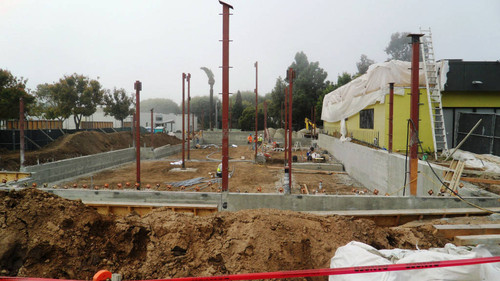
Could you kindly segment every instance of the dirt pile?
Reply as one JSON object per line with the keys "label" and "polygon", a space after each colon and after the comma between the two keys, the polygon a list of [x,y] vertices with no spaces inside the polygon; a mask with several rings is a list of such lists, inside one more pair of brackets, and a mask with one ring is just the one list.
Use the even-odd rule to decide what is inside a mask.
{"label": "dirt pile", "polygon": [[445,241],[438,240],[423,226],[412,228],[379,228],[370,220],[348,218],[333,216],[326,217],[293,212],[266,209],[242,211],[233,213],[219,213],[206,217],[196,217],[160,209],[142,217],[132,215],[122,218],[101,215],[77,201],[70,201],[32,188],[20,191],[0,192],[0,275],[82,279],[88,279],[101,268],[123,274],[124,279],[162,278],[271,271],[322,268],[329,266],[329,261],[337,248],[353,240],[361,241],[379,248],[414,248],[417,243],[420,248],[443,246]]}
{"label": "dirt pile", "polygon": [[[76,157],[132,147],[132,134],[128,132],[105,133],[93,131],[82,131],[72,134],[67,134],[57,139],[53,142],[39,150],[26,152],[25,155],[25,165],[35,165],[38,163],[42,163],[61,160]],[[19,151],[11,153],[2,153],[0,160],[0,170],[19,170]],[[173,145],[181,142],[181,140],[163,133],[158,133],[154,135],[153,141],[154,147],[157,147],[169,144]],[[151,138],[150,134],[141,135],[141,144],[151,147]]]}

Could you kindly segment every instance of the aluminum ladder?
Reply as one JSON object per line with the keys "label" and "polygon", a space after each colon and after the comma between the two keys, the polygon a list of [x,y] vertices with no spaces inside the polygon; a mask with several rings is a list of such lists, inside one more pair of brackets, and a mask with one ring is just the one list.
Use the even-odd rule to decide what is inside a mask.
{"label": "aluminum ladder", "polygon": [[427,99],[428,97],[429,110],[432,132],[435,158],[437,159],[437,154],[439,150],[442,153],[448,151],[448,147],[442,106],[442,100],[438,76],[438,71],[433,49],[431,29],[425,30],[420,27],[420,32],[423,34],[422,39],[422,54],[424,69],[426,79]]}

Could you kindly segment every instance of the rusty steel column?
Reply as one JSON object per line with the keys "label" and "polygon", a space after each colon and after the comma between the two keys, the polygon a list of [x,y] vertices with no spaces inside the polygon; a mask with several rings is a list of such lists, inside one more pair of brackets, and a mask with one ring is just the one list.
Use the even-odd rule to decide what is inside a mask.
{"label": "rusty steel column", "polygon": [[[255,103],[256,101],[255,110],[255,140],[258,140],[258,62],[255,62],[254,67],[255,65],[256,75],[256,79],[255,95]],[[254,161],[256,161],[257,153],[257,141],[254,141],[255,145],[254,157]]]}
{"label": "rusty steel column", "polygon": [[230,14],[229,9],[233,9],[233,7],[221,1],[218,2],[223,6],[223,23],[222,56],[222,103],[222,191],[227,193],[228,189],[228,121],[229,95],[229,41],[229,18]]}
{"label": "rusty steel column", "polygon": [[140,187],[141,180],[140,173],[140,92],[142,89],[142,84],[141,82],[137,80],[134,85],[134,89],[136,90],[136,129],[135,133],[136,141],[136,184],[137,184],[136,188],[139,189]]}
{"label": "rusty steel column", "polygon": [[153,150],[154,148],[154,142],[153,140],[154,136],[154,132],[153,119],[154,110],[152,107],[151,112],[151,146]]}
{"label": "rusty steel column", "polygon": [[286,167],[288,156],[288,141],[287,143],[288,137],[288,113],[287,115],[288,109],[288,87],[285,87],[284,98],[284,155],[285,165]]}
{"label": "rusty steel column", "polygon": [[185,86],[186,74],[184,73],[182,73],[182,119],[182,169],[185,169]]}
{"label": "rusty steel column", "polygon": [[412,50],[411,73],[411,94],[410,117],[411,122],[410,127],[410,163],[409,167],[410,171],[410,193],[413,197],[417,195],[418,164],[418,149],[419,109],[419,94],[420,96],[419,87],[419,47],[421,34],[410,34],[407,36],[412,38]]}
{"label": "rusty steel column", "polygon": [[288,72],[289,82],[289,96],[288,100],[289,106],[288,115],[289,113],[288,122],[289,130],[288,153],[289,185],[289,191],[291,195],[292,189],[292,147],[293,143],[292,134],[292,111],[293,99],[292,95],[293,91],[293,80],[295,77],[295,73],[293,69],[294,68],[289,68]]}
{"label": "rusty steel column", "polygon": [[19,102],[19,125],[20,135],[19,139],[20,145],[20,171],[24,168],[25,154],[24,130],[24,102],[23,97],[20,97]]}
{"label": "rusty steel column", "polygon": [[267,103],[265,100],[263,105],[264,107],[264,140],[268,139],[270,137],[267,134]]}
{"label": "rusty steel column", "polygon": [[186,78],[187,80],[188,89],[187,96],[187,159],[190,160],[190,81],[191,75],[192,74],[188,73]]}
{"label": "rusty steel column", "polygon": [[388,149],[389,153],[392,153],[393,149],[393,122],[394,98],[394,83],[389,83],[390,92],[389,103],[389,130]]}
{"label": "rusty steel column", "polygon": [[135,124],[136,120],[135,122],[136,116],[135,118],[136,113],[134,111],[132,118],[131,128],[132,138],[133,147],[135,147]]}

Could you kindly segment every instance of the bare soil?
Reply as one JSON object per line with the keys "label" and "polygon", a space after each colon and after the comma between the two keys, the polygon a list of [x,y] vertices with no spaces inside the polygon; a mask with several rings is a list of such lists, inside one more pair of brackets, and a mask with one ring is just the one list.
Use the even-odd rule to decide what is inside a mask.
{"label": "bare soil", "polygon": [[[104,269],[123,274],[124,279],[142,279],[165,278],[320,268],[327,268],[337,248],[353,240],[369,244],[379,249],[403,248],[407,249],[439,247],[450,241],[434,236],[432,227],[433,223],[472,223],[488,220],[484,218],[466,218],[416,222],[397,227],[379,227],[371,220],[334,216],[319,216],[296,212],[265,209],[218,213],[204,217],[196,217],[191,214],[174,213],[166,209],[157,209],[142,217],[132,214],[125,217],[102,215],[78,201],[70,201],[32,188],[19,191],[0,191],[0,276],[23,276],[90,280],[98,270]],[[230,161],[229,169],[232,173],[229,183],[230,192],[279,192],[283,175],[283,152],[270,153],[271,158],[264,166],[251,163],[254,153],[248,146],[230,147]],[[181,153],[159,161],[143,161],[141,167],[141,187],[162,190],[179,190],[181,187],[171,187],[169,183],[200,177],[211,180],[209,173],[214,173],[221,158],[220,148],[190,150],[190,159],[185,166],[197,171],[177,172],[173,169],[181,167],[170,163],[182,159]],[[112,134],[82,132],[78,135],[69,136],[30,156],[30,160],[69,157],[128,147],[132,144],[130,134],[117,132],[115,142],[108,140]],[[306,183],[310,192],[319,191],[319,181],[326,193],[349,194],[362,187],[345,174],[295,171],[294,176],[294,194]],[[132,188],[135,181],[135,163],[59,184],[58,188],[89,187],[103,188],[107,184],[111,188]],[[163,139],[155,136],[155,146],[180,142],[167,136]],[[220,185],[199,184],[199,191],[218,192]],[[306,151],[299,151],[294,153],[302,162]],[[307,280],[328,280],[325,276]]]}
{"label": "bare soil", "polygon": [[[150,161],[141,161],[141,188],[147,188],[165,191],[191,191],[216,192],[220,191],[221,183],[214,179],[217,167],[222,157],[220,148],[213,146],[203,149],[190,149],[190,160],[187,160],[187,150],[185,151],[186,171],[182,171],[177,162],[182,159],[182,152],[171,156],[166,159]],[[229,171],[231,175],[229,182],[229,192],[252,192],[274,193],[282,191],[284,172],[284,152],[267,152],[270,156],[269,163],[258,165],[253,162],[254,152],[248,145],[229,148]],[[353,190],[364,190],[363,186],[352,179],[346,173],[308,171],[302,170],[293,172],[293,184],[292,193],[299,193],[305,184],[310,193],[320,192],[319,185],[322,181],[322,194],[353,194]],[[135,188],[136,176],[136,163],[129,163],[115,169],[111,169],[58,184],[56,188],[79,188],[83,187],[101,189],[106,187],[111,189],[130,188]],[[189,180],[198,177],[203,177],[205,182],[192,186],[171,186],[172,183]],[[292,152],[300,161],[305,158],[305,151]],[[206,184],[212,180],[214,184]],[[365,194],[370,193],[367,189]]]}
{"label": "bare soil", "polygon": [[[389,228],[378,227],[371,220],[334,216],[319,216],[295,212],[265,209],[218,213],[205,217],[196,217],[190,214],[175,213],[164,209],[158,209],[142,217],[133,214],[126,217],[105,216],[77,201],[71,201],[34,189],[30,188],[20,191],[0,191],[0,276],[22,276],[89,280],[99,270],[104,269],[123,274],[124,279],[143,279],[197,276],[321,268],[327,268],[337,248],[353,240],[364,242],[380,249],[401,248],[415,249],[417,245],[421,248],[442,247],[448,241],[434,236],[430,224]],[[313,280],[325,280],[328,278],[318,277]]]}

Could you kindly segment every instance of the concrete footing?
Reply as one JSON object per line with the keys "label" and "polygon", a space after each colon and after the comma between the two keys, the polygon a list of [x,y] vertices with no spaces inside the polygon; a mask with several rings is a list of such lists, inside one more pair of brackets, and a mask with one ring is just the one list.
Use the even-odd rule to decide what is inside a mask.
{"label": "concrete footing", "polygon": [[[108,202],[124,202],[171,203],[196,204],[217,204],[220,210],[235,211],[249,209],[269,208],[298,211],[338,211],[361,210],[393,210],[416,209],[438,209],[471,208],[467,203],[454,197],[406,197],[339,195],[295,195],[248,193],[225,193],[182,192],[139,190],[101,190],[97,191],[82,189],[61,189],[39,188],[45,191],[68,199],[95,202],[103,201]],[[485,208],[500,207],[498,198],[483,197],[479,198],[464,198],[468,201]],[[222,206],[225,201],[226,205]]]}

